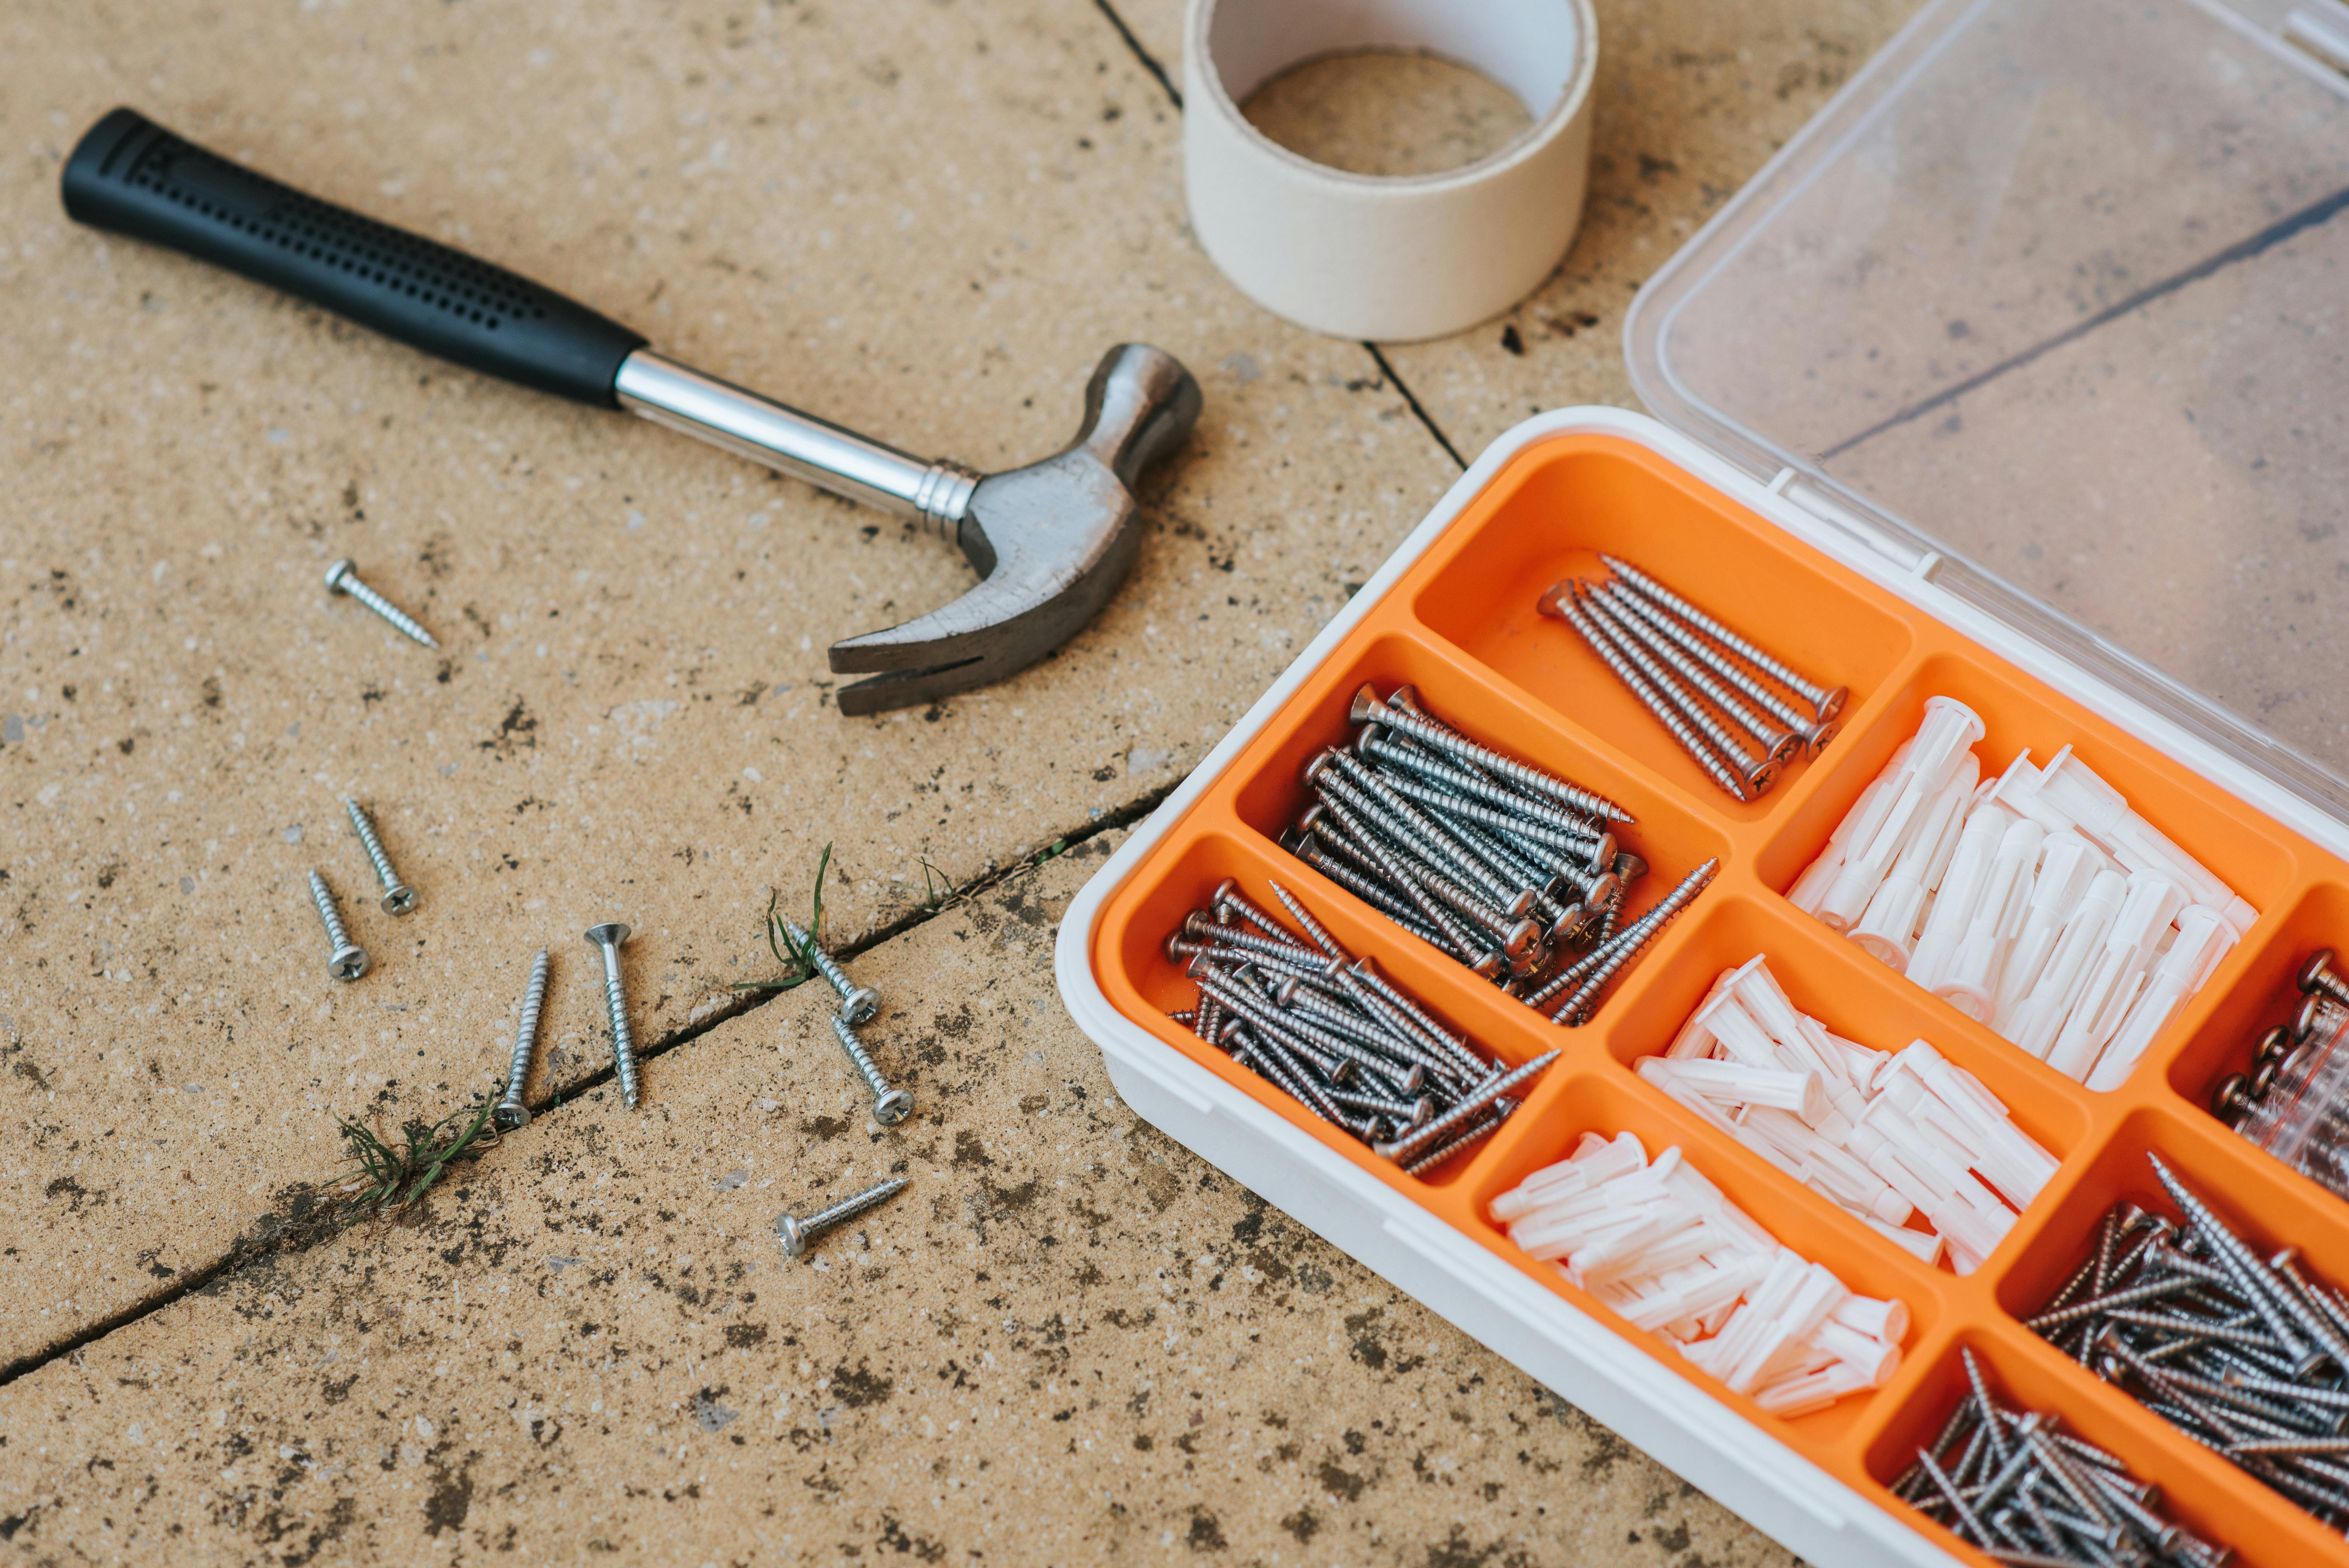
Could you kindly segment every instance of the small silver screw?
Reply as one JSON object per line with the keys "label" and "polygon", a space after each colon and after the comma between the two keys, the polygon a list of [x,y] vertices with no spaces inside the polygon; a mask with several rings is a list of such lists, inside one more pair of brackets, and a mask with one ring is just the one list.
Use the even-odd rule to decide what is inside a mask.
{"label": "small silver screw", "polygon": [[1668,639],[1797,736],[1805,756],[1816,758],[1840,730],[1840,717],[1809,718],[1730,659],[1716,647],[1656,603],[1617,584],[1616,604],[1631,612],[1660,635]]}
{"label": "small silver screw", "polygon": [[788,1259],[798,1260],[812,1239],[885,1202],[909,1184],[905,1177],[892,1177],[803,1219],[786,1213],[777,1220],[775,1229]]}
{"label": "small silver screw", "polygon": [[1356,693],[1349,710],[1350,722],[1358,726],[1374,721],[1463,761],[1469,762],[1528,792],[1564,803],[1599,820],[1634,824],[1635,819],[1612,801],[1468,739],[1434,722],[1380,701],[1373,686],[1366,682]]}
{"label": "small silver screw", "polygon": [[854,1026],[844,1018],[836,1016],[830,1020],[833,1031],[861,1076],[864,1078],[876,1099],[871,1111],[876,1122],[884,1126],[894,1126],[906,1119],[914,1108],[914,1099],[909,1092],[891,1087],[856,1034]]}
{"label": "small silver screw", "polygon": [[331,892],[318,872],[312,870],[308,876],[309,890],[332,949],[327,963],[328,974],[338,981],[349,982],[363,976],[371,966],[367,954],[349,939]]}
{"label": "small silver screw", "polygon": [[1626,627],[1622,615],[1578,585],[1577,593],[1581,607],[1612,636],[1617,647],[1655,687],[1711,743],[1721,758],[1742,776],[1757,797],[1775,785],[1780,768],[1769,749],[1758,757],[1749,752],[1727,728],[1651,655],[1646,644]]}
{"label": "small silver screw", "polygon": [[593,927],[584,934],[585,942],[600,949],[605,971],[605,995],[613,1041],[615,1067],[626,1107],[633,1109],[638,1105],[638,1079],[632,1037],[627,1021],[625,991],[618,948],[630,935],[632,928],[622,923],[606,923]]}
{"label": "small silver screw", "polygon": [[404,883],[392,866],[366,809],[353,798],[347,797],[345,802],[347,812],[368,858],[374,866],[383,890],[379,903],[386,913],[402,917],[417,906],[418,896],[414,890]]}
{"label": "small silver screw", "polygon": [[533,960],[523,1001],[511,1058],[508,1080],[504,1096],[493,1110],[493,1120],[502,1130],[513,1130],[527,1124],[531,1115],[523,1101],[523,1091],[538,1029],[549,969],[549,953],[542,947]]}
{"label": "small silver screw", "polygon": [[2305,994],[2313,995],[2320,993],[2338,1003],[2349,1006],[2349,985],[2330,967],[2336,954],[2330,947],[2318,950],[2304,962],[2297,975],[2298,988]]}
{"label": "small silver screw", "polygon": [[1538,604],[1543,613],[1566,620],[1640,703],[1660,721],[1690,757],[1725,792],[1748,804],[1757,797],[1749,783],[1714,755],[1701,737],[1631,663],[1605,629],[1594,623],[1573,595],[1571,583],[1561,582],[1544,593]]}
{"label": "small silver screw", "polygon": [[877,1013],[879,994],[870,988],[856,985],[850,977],[809,933],[779,913],[776,918],[802,950],[810,956],[818,971],[842,999],[839,1016],[853,1024],[865,1023]]}
{"label": "small silver screw", "polygon": [[327,571],[324,583],[330,593],[346,594],[353,597],[404,634],[428,648],[438,649],[438,642],[420,624],[361,580],[356,573],[354,562],[347,558],[336,562]]}
{"label": "small silver screw", "polygon": [[1685,600],[1620,559],[1602,553],[1601,560],[1627,584],[1801,696],[1810,704],[1822,722],[1835,718],[1845,705],[1848,693],[1846,687],[1825,688],[1814,684],[1752,643],[1741,637]]}
{"label": "small silver screw", "polygon": [[1635,594],[1623,583],[1610,583],[1590,590],[1589,600],[1608,614],[1609,624],[1640,642],[1645,649],[1684,679],[1762,746],[1768,758],[1784,766],[1805,753],[1805,736],[1791,728],[1780,727],[1744,706],[1731,690],[1708,676],[1704,667],[1674,645],[1637,613]]}

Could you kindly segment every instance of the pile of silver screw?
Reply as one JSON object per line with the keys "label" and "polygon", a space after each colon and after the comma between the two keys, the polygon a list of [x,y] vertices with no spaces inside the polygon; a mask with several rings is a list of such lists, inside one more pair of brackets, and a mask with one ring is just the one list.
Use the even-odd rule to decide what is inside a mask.
{"label": "pile of silver screw", "polygon": [[1797,757],[1816,757],[1837,732],[1847,689],[1813,682],[1630,563],[1611,555],[1601,555],[1613,576],[1605,583],[1569,578],[1549,587],[1538,602],[1543,613],[1567,622],[1718,787],[1743,803],[1754,801],[1773,788],[1784,766]]}
{"label": "pile of silver screw", "polygon": [[[1279,841],[1283,848],[1482,976],[1569,1026],[1586,1022],[1605,988],[1715,873],[1719,862],[1707,861],[1651,910],[1618,930],[1628,887],[1649,869],[1640,856],[1619,848],[1613,829],[1634,820],[1612,800],[1477,742],[1426,711],[1409,685],[1382,699],[1366,684],[1352,699],[1349,717],[1357,730],[1350,748],[1328,748],[1309,758],[1302,774],[1315,799]],[[1572,945],[1586,940],[1596,944],[1575,957]]]}
{"label": "pile of silver screw", "polygon": [[1353,958],[1290,892],[1268,882],[1269,890],[1304,934],[1302,940],[1226,881],[1166,939],[1165,952],[1199,986],[1197,1006],[1170,1016],[1307,1108],[1413,1174],[1424,1173],[1492,1135],[1521,1102],[1516,1097],[1557,1057],[1554,1050],[1513,1069],[1483,1057],[1382,975],[1370,960]]}
{"label": "pile of silver screw", "polygon": [[2124,1563],[2152,1568],[2217,1568],[2232,1555],[2230,1549],[2211,1544],[2160,1514],[2158,1489],[2136,1478],[2116,1456],[2062,1431],[2054,1415],[2016,1410],[1994,1398],[1971,1349],[1961,1352],[1971,1388],[1936,1438],[1890,1489],[1995,1561],[2025,1568],[2108,1568]]}
{"label": "pile of silver screw", "polygon": [[2215,1087],[2210,1102],[2213,1112],[2245,1138],[2336,1194],[2349,1198],[2349,1056],[2341,1047],[2349,1036],[2349,982],[2333,970],[2334,950],[2324,947],[2304,960],[2295,977],[2302,997],[2291,1022],[2267,1030],[2254,1045],[2251,1072],[2229,1074]]}
{"label": "pile of silver screw", "polygon": [[2147,1154],[2154,1171],[2185,1221],[2183,1226],[2129,1203],[2118,1204],[2103,1218],[2092,1253],[2027,1326],[2174,1425],[2338,1530],[2349,1522],[2349,1297],[2301,1269],[2294,1248],[2262,1255],[2214,1214],[2157,1156]]}

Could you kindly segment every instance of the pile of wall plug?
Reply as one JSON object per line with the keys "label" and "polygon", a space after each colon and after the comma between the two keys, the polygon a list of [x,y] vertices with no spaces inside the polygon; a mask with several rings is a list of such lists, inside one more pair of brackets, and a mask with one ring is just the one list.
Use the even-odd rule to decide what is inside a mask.
{"label": "pile of wall plug", "polygon": [[[1634,1063],[1640,1076],[1771,1163],[1930,1264],[1947,1261],[1961,1275],[1977,1270],[2057,1171],[2057,1159],[2013,1125],[2006,1106],[1973,1076],[1920,1038],[1897,1054],[1880,1052],[1835,1035],[1795,1008],[1759,955],[1723,975],[1664,1053]],[[1922,1215],[1932,1231],[1909,1228],[1913,1215]]]}
{"label": "pile of wall plug", "polygon": [[1350,954],[1293,895],[1274,882],[1267,885],[1303,933],[1302,938],[1242,895],[1237,882],[1228,879],[1166,939],[1165,953],[1199,987],[1197,1006],[1169,1016],[1276,1086],[1316,1116],[1344,1130],[1411,1174],[1423,1174],[1491,1136],[1516,1109],[1526,1088],[1558,1057],[1553,1050],[1514,1068],[1483,1056],[1380,974],[1374,963]]}
{"label": "pile of wall plug", "polygon": [[1920,725],[1835,830],[1825,851],[1788,890],[1789,901],[1913,981],[2068,1077],[2101,1091],[2119,1087],[2152,1042],[2256,920],[2259,912],[2143,819],[2066,746],[2042,770],[2022,751],[2002,772],[1987,779],[1973,748],[1986,733],[1979,715],[1953,697],[1932,696]]}
{"label": "pile of wall plug", "polygon": [[2066,1433],[2053,1413],[2018,1410],[1994,1398],[1971,1349],[1961,1350],[1971,1389],[1936,1437],[1889,1489],[2001,1563],[2088,1568],[2126,1563],[2138,1568],[2221,1568],[2231,1551],[2204,1540],[2160,1513],[2159,1488],[2138,1480],[2116,1456]]}
{"label": "pile of wall plug", "polygon": [[1773,1413],[1791,1419],[1883,1383],[1898,1369],[1910,1315],[1904,1302],[1856,1296],[1832,1272],[1781,1244],[1685,1161],[1676,1146],[1650,1161],[1640,1140],[1627,1130],[1609,1140],[1586,1132],[1568,1160],[1537,1171],[1491,1202],[1490,1216],[1529,1255],[1556,1263],[1569,1282],[1588,1292],[1636,1326],[1662,1335],[1702,1370]]}
{"label": "pile of wall plug", "polygon": [[2296,1247],[2256,1246],[2224,1223],[2157,1155],[2147,1160],[2184,1223],[2124,1202],[2105,1215],[2087,1256],[2027,1326],[2199,1441],[2338,1530],[2349,1521],[2349,1440],[2342,1435],[2349,1404],[2349,1296],[2302,1267]]}
{"label": "pile of wall plug", "polygon": [[[1612,829],[1634,820],[1611,800],[1476,741],[1425,711],[1407,685],[1382,700],[1365,684],[1352,700],[1349,718],[1359,728],[1352,748],[1328,748],[1309,758],[1302,774],[1315,799],[1279,840],[1283,848],[1475,973],[1569,1026],[1587,1022],[1609,982],[1708,883],[1719,866],[1708,860],[1655,906],[1618,930],[1628,885],[1647,871],[1645,860],[1619,847]],[[1596,944],[1578,956],[1571,946],[1584,940]]]}
{"label": "pile of wall plug", "polygon": [[1569,578],[1552,585],[1537,602],[1543,614],[1567,622],[1718,787],[1743,803],[1757,799],[1775,785],[1784,766],[1798,757],[1816,757],[1837,732],[1847,690],[1812,681],[1631,564],[1609,554],[1601,556],[1613,576],[1605,583]]}

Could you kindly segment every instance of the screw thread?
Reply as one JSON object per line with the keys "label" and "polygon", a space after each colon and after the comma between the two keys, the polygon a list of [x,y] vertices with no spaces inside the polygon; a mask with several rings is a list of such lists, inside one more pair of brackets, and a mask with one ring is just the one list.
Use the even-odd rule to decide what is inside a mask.
{"label": "screw thread", "polygon": [[1644,625],[1690,655],[1790,729],[1801,733],[1812,727],[1812,721],[1733,662],[1685,624],[1674,619],[1659,605],[1619,583],[1607,585],[1617,604],[1637,617]]}
{"label": "screw thread", "polygon": [[1481,1118],[1466,1129],[1445,1141],[1411,1159],[1402,1166],[1407,1174],[1417,1175],[1441,1165],[1464,1150],[1488,1138],[1496,1131],[1506,1119],[1506,1113],[1495,1111]]}
{"label": "screw thread", "polygon": [[1662,901],[1618,939],[1618,945],[1610,957],[1588,977],[1564,1005],[1551,1015],[1553,1022],[1566,1023],[1579,1014],[1630,958],[1638,952],[1711,881],[1720,866],[1717,860],[1709,860],[1694,871]]}
{"label": "screw thread", "polygon": [[1487,902],[1499,906],[1514,900],[1523,889],[1507,885],[1502,873],[1512,874],[1505,861],[1488,850],[1482,850],[1470,836],[1456,832],[1424,814],[1375,772],[1344,751],[1331,753],[1340,773],[1368,793],[1401,828],[1412,835],[1411,844],[1433,851],[1460,876],[1478,888]]}
{"label": "screw thread", "polygon": [[1267,885],[1286,911],[1298,922],[1316,945],[1333,958],[1348,959],[1351,956],[1299,901],[1281,886],[1268,880]]}
{"label": "screw thread", "polygon": [[543,947],[534,958],[523,999],[511,1057],[508,1080],[502,1104],[520,1108],[540,1019],[548,977],[550,960],[548,951]]}
{"label": "screw thread", "polygon": [[2322,992],[2329,1000],[2349,1006],[2349,983],[2345,983],[2340,975],[2326,965],[2315,965],[2307,975],[2311,988]]}
{"label": "screw thread", "polygon": [[822,1210],[800,1222],[802,1233],[812,1237],[828,1231],[876,1207],[909,1184],[907,1177],[890,1177],[875,1185]]}
{"label": "screw thread", "polygon": [[416,621],[351,572],[346,572],[340,580],[341,589],[404,634],[426,647],[437,649],[439,645],[431,634]]}
{"label": "screw thread", "polygon": [[332,892],[318,872],[313,869],[308,874],[309,890],[328,939],[331,950],[338,951],[351,944]]}
{"label": "screw thread", "polygon": [[1557,799],[1600,820],[1632,820],[1628,814],[1603,798],[1465,738],[1414,715],[1373,699],[1368,707],[1369,716],[1386,727],[1474,763],[1527,791]]}
{"label": "screw thread", "polygon": [[1816,708],[1823,705],[1827,695],[1826,689],[1812,683],[1746,639],[1740,636],[1684,599],[1619,558],[1602,554],[1601,559],[1626,583],[1801,696]]}
{"label": "screw thread", "polygon": [[1698,664],[1660,634],[1655,628],[1627,610],[1623,601],[1634,598],[1620,583],[1609,583],[1592,593],[1593,605],[1608,616],[1610,624],[1634,640],[1692,685],[1763,748],[1765,755],[1775,756],[1784,748],[1799,740],[1790,730],[1780,728],[1745,707],[1732,691],[1710,676]]}
{"label": "screw thread", "polygon": [[1392,1161],[1407,1161],[1447,1139],[1452,1133],[1470,1123],[1495,1102],[1539,1075],[1558,1058],[1561,1053],[1552,1049],[1510,1071],[1492,1074],[1452,1108],[1388,1144],[1377,1146],[1376,1152]]}
{"label": "screw thread", "polygon": [[1378,841],[1372,830],[1336,791],[1326,791],[1320,797],[1347,835],[1349,847],[1360,851],[1418,909],[1426,923],[1444,934],[1446,944],[1463,962],[1473,962],[1483,951],[1462,927],[1403,871],[1399,863]]}
{"label": "screw thread", "polygon": [[1614,614],[1594,595],[1581,599],[1582,608],[1609,634],[1619,651],[1645,676],[1659,694],[1706,738],[1734,770],[1750,780],[1762,768],[1765,759],[1753,757],[1652,655],[1644,642],[1632,634]]}
{"label": "screw thread", "polygon": [[[1455,854],[1447,836],[1423,830],[1424,819],[1413,810],[1406,816],[1383,808],[1386,803],[1352,787],[1359,781],[1350,776],[1333,777],[1325,770],[1314,782],[1325,800],[1334,792],[1376,829],[1381,829],[1392,845],[1425,863],[1424,871],[1403,861],[1407,872],[1432,893],[1458,908],[1459,901],[1450,895],[1460,889],[1435,870],[1438,861],[1490,888],[1489,881],[1478,875],[1485,870],[1464,855]],[[1479,911],[1486,901],[1478,899],[1478,908],[1463,908],[1460,912],[1481,923],[1486,923]],[[1340,754],[1339,763],[1360,769]],[[1496,897],[1506,899],[1512,895],[1502,891]]]}
{"label": "screw thread", "polygon": [[376,872],[385,892],[389,892],[403,885],[380,841],[368,812],[355,798],[346,797],[347,812],[366,853]]}
{"label": "screw thread", "polygon": [[776,918],[798,945],[810,958],[820,974],[842,998],[845,999],[855,988],[848,975],[809,932],[780,914]]}
{"label": "screw thread", "polygon": [[830,1020],[833,1030],[852,1062],[877,1098],[888,1093],[892,1088],[847,1020],[835,1016]]}
{"label": "screw thread", "polygon": [[1558,613],[1635,697],[1661,723],[1683,749],[1721,789],[1741,801],[1750,801],[1754,796],[1743,780],[1717,758],[1680,714],[1656,691],[1603,628],[1594,623],[1577,602],[1561,598],[1557,603]]}
{"label": "screw thread", "polygon": [[621,1087],[624,1103],[630,1109],[638,1104],[638,1077],[632,1036],[627,1020],[625,990],[616,944],[601,944],[605,966],[605,993],[608,1017],[613,1038],[615,1069]]}
{"label": "screw thread", "polygon": [[1440,948],[1447,944],[1441,934],[1426,924],[1413,905],[1387,892],[1381,883],[1338,858],[1331,847],[1319,842],[1304,844],[1299,851],[1299,859],[1381,910],[1414,934]]}
{"label": "screw thread", "polygon": [[[1422,788],[1448,791],[1454,797],[1475,799],[1516,819],[1533,821],[1552,833],[1569,837],[1577,849],[1596,843],[1605,830],[1594,826],[1587,820],[1507,789],[1489,779],[1452,766],[1423,748],[1404,747],[1373,737],[1367,742],[1367,753],[1373,758],[1411,773],[1426,782]],[[1389,779],[1390,786],[1400,789],[1400,780]],[[1452,809],[1448,799],[1443,809]]]}

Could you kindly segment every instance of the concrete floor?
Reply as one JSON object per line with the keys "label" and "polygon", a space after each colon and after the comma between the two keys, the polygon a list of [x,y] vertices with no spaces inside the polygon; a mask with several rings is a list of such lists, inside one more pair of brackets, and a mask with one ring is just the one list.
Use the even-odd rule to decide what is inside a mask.
{"label": "concrete floor", "polygon": [[[1040,1563],[1215,1553],[1236,1562],[1764,1563],[1785,1553],[1125,1112],[1050,989],[1050,931],[1084,872],[1279,672],[1484,443],[1534,407],[1630,400],[1619,341],[1631,290],[1889,35],[1901,0],[1602,5],[1597,150],[1585,230],[1557,275],[1504,322],[1385,354],[1300,333],[1238,297],[1191,243],[1180,206],[1177,3],[604,6],[224,5],[181,12],[37,0],[1,16],[0,342],[15,372],[0,408],[11,507],[0,541],[0,1108],[1,1543],[33,1561],[449,1560],[495,1551],[698,1563],[887,1554]],[[232,277],[67,222],[55,191],[64,152],[118,101],[307,189],[507,263],[642,328],[672,354],[914,449],[1007,467],[1064,441],[1094,358],[1120,338],[1157,342],[1200,375],[1208,406],[1190,448],[1150,478],[1143,562],[1112,608],[1050,662],[991,690],[874,720],[840,717],[823,647],[950,599],[968,571],[934,540],[659,431],[460,373]],[[302,1185],[336,1169],[338,1117],[439,1116],[494,1082],[531,952],[555,954],[540,1118],[408,1217],[320,1240],[288,1225]],[[875,1037],[924,1101],[914,1121],[877,1134],[806,993],[761,1003],[728,988],[772,971],[759,929],[771,886],[801,902],[828,842],[830,931],[892,1001]],[[647,1105],[616,1109],[584,925],[627,919]],[[889,1169],[916,1187],[810,1266],[781,1264],[771,1220]],[[339,799],[367,798],[423,907],[398,922],[377,913]],[[357,986],[332,984],[301,877],[319,866],[378,967]],[[436,658],[316,586],[343,554],[440,634]],[[931,918],[925,887],[979,888]]]}

